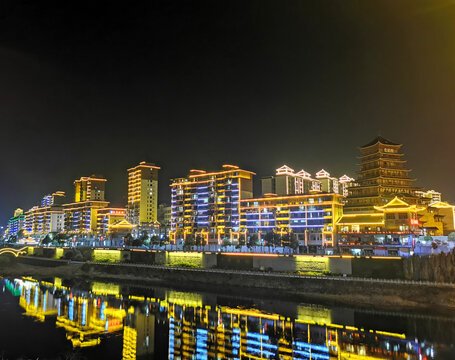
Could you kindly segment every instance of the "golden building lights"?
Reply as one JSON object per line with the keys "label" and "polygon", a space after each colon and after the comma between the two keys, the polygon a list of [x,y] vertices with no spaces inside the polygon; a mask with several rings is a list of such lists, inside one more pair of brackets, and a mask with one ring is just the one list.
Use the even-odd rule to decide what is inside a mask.
{"label": "golden building lights", "polygon": [[157,222],[158,196],[158,172],[161,168],[159,167],[144,161],[132,168],[128,169],[128,196],[127,215],[126,219],[131,223],[140,227],[147,227],[153,225]]}

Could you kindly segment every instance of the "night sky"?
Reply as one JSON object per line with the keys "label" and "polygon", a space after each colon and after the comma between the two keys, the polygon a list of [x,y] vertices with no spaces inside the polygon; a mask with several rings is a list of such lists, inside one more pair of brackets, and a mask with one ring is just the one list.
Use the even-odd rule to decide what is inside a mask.
{"label": "night sky", "polygon": [[379,134],[404,145],[403,149],[418,186],[442,191],[444,199],[454,201],[455,75],[455,0],[386,0],[208,1],[125,1],[119,5],[111,1],[61,1],[1,0],[0,5],[0,149],[0,222],[3,226],[17,206],[27,210],[48,193],[64,189],[72,199],[74,179],[94,173],[104,175],[108,180],[106,194],[112,205],[125,205],[127,185],[126,169],[143,160],[161,165],[159,202],[169,202],[169,178],[185,176],[190,168],[217,169],[224,163],[232,163],[257,173],[257,178],[273,174],[275,169],[284,164],[314,173],[323,167],[337,177],[345,174],[356,176],[358,148]]}

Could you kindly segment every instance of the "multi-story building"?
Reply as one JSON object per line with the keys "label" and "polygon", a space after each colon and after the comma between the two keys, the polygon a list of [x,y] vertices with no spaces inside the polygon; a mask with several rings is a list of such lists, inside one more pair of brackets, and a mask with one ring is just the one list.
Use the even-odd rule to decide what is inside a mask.
{"label": "multi-story building", "polygon": [[427,206],[424,210],[420,211],[418,214],[419,225],[423,235],[446,236],[455,231],[455,206],[449,204],[449,203],[440,201],[436,201]]}
{"label": "multi-story building", "polygon": [[31,235],[36,235],[41,236],[53,232],[59,233],[64,231],[64,213],[61,207],[51,206],[43,206],[45,207],[34,206],[30,210],[26,212],[26,231]]}
{"label": "multi-story building", "polygon": [[289,239],[293,237],[298,241],[300,245],[311,246],[333,246],[336,232],[335,225],[338,220],[342,215],[343,201],[344,197],[338,194],[323,194],[322,193],[309,195],[269,196],[261,198],[246,199],[241,201],[241,228],[245,235],[245,239],[256,233],[259,241],[263,240],[269,232]]}
{"label": "multi-story building", "polygon": [[75,193],[74,202],[95,201],[105,201],[105,184],[107,180],[99,176],[93,175],[89,177],[82,177],[79,179],[74,181]]}
{"label": "multi-story building", "polygon": [[442,198],[441,193],[434,190],[422,191],[419,190],[415,192],[416,195],[430,200],[430,204],[432,202],[441,202],[442,200]]}
{"label": "multi-story building", "polygon": [[7,235],[12,236],[17,235],[17,233],[21,230],[25,229],[25,214],[24,214],[22,209],[19,208],[14,211],[14,216],[9,219],[6,232]]}
{"label": "multi-story building", "polygon": [[284,165],[276,170],[276,175],[267,177],[261,179],[262,189],[262,194],[274,194],[282,196],[287,195],[307,194],[321,192],[321,185],[319,181],[312,178],[310,173],[306,172],[305,170],[301,170],[297,173],[291,168],[286,165]]}
{"label": "multi-story building", "polygon": [[65,197],[65,193],[62,191],[58,191],[52,194],[44,196],[41,201],[41,206],[35,206],[26,212],[25,217],[25,227],[27,232],[31,235],[39,236],[48,234],[49,233],[58,233],[64,231],[64,214],[62,206]]}
{"label": "multi-story building", "polygon": [[97,215],[99,210],[108,206],[109,202],[105,201],[105,187],[106,179],[92,175],[89,177],[82,177],[78,180],[74,181],[75,190],[74,203],[63,204],[64,218],[64,229],[66,233],[75,234],[94,234],[97,230]]}
{"label": "multi-story building", "polygon": [[331,177],[330,173],[323,169],[320,170],[320,171],[316,173],[316,179],[319,181],[320,185],[321,192],[328,193],[334,193],[338,194],[340,189],[339,188],[339,181],[336,177]]}
{"label": "multi-story building", "polygon": [[341,177],[339,179],[340,191],[339,193],[344,196],[347,197],[349,193],[348,189],[351,187],[352,187],[357,185],[355,181],[355,179],[350,177],[345,174]]}
{"label": "multi-story building", "polygon": [[159,231],[160,235],[169,236],[169,232],[171,228],[171,220],[172,216],[171,212],[172,212],[171,206],[169,206],[166,204],[160,204],[158,207],[158,213]]}
{"label": "multi-story building", "polygon": [[65,196],[65,192],[61,191],[57,191],[53,193],[46,195],[42,198],[41,204],[41,208],[42,207],[57,205],[62,205],[64,202]]}
{"label": "multi-story building", "polygon": [[65,204],[63,206],[65,223],[64,228],[66,233],[75,234],[95,234],[97,230],[97,215],[99,210],[105,208],[110,204],[106,201],[82,201],[73,203]]}
{"label": "multi-story building", "polygon": [[171,207],[166,204],[160,204],[158,207],[158,220],[161,225],[166,226],[170,226],[171,222],[171,211],[172,213]]}
{"label": "multi-story building", "polygon": [[154,226],[157,221],[158,195],[158,172],[161,168],[159,167],[144,161],[132,168],[128,169],[128,194],[127,219],[130,223],[138,226],[139,230],[144,229],[148,229]]}
{"label": "multi-story building", "polygon": [[189,176],[171,180],[171,224],[170,239],[174,242],[185,239],[188,235],[201,238],[208,243],[219,243],[226,238],[236,242],[241,234],[240,223],[240,200],[252,198],[253,194],[253,172],[240,169],[237,165],[224,165],[221,171],[209,172],[202,170],[191,170]]}
{"label": "multi-story building", "polygon": [[410,244],[414,236],[419,233],[419,223],[417,213],[423,210],[430,199],[415,195],[418,189],[413,186],[415,179],[409,178],[409,170],[404,167],[406,161],[402,159],[403,154],[399,152],[402,146],[398,144],[379,136],[369,143],[361,147],[360,170],[356,185],[348,188],[349,193],[343,216],[338,222],[338,229],[342,243],[393,243]]}
{"label": "multi-story building", "polygon": [[408,203],[413,204],[422,204],[426,202],[423,199],[415,194],[419,189],[413,186],[414,179],[408,177],[411,170],[404,168],[406,161],[402,159],[403,155],[400,151],[402,144],[398,144],[379,136],[372,141],[360,148],[362,154],[360,157],[360,169],[359,176],[357,180],[358,186],[354,186],[350,188],[345,211],[352,212],[359,212],[372,211],[375,206],[383,206],[397,196]]}
{"label": "multi-story building", "polygon": [[323,169],[316,173],[315,178],[313,178],[311,174],[304,170],[301,170],[297,173],[291,168],[286,165],[276,169],[276,175],[261,179],[262,189],[262,195],[275,194],[280,196],[293,195],[299,195],[321,193],[333,193],[347,196],[347,187],[354,185],[354,180],[346,175],[344,175],[340,178],[332,177],[327,171]]}
{"label": "multi-story building", "polygon": [[97,233],[106,235],[110,233],[111,227],[125,220],[126,210],[125,208],[117,208],[108,207],[97,210]]}

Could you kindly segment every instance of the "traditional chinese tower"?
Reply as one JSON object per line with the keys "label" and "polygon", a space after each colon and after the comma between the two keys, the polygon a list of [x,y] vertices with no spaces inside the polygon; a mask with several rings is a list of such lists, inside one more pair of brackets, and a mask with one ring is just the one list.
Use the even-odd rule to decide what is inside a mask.
{"label": "traditional chinese tower", "polygon": [[383,206],[396,196],[410,204],[417,204],[421,202],[422,198],[415,195],[415,191],[419,189],[412,186],[415,179],[409,178],[409,170],[404,167],[406,163],[400,150],[402,144],[394,143],[380,136],[360,148],[361,153],[360,160],[360,169],[357,181],[358,186],[350,187],[345,212],[365,212],[374,211],[374,206]]}

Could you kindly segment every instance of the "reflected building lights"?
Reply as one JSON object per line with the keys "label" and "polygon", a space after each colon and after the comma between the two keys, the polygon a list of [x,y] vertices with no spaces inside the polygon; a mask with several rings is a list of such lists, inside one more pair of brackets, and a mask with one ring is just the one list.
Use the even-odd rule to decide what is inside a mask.
{"label": "reflected building lights", "polygon": [[406,359],[419,359],[419,354],[425,354],[427,359],[435,358],[435,349],[429,344],[421,343],[414,337],[385,328],[375,329],[368,328],[359,320],[355,320],[354,309],[351,315],[343,313],[344,319],[334,310],[320,306],[300,304],[293,309],[294,316],[271,313],[251,308],[214,305],[205,295],[169,290],[157,290],[156,298],[134,295],[121,295],[120,285],[95,283],[88,292],[62,286],[59,278],[54,283],[34,281],[30,279],[4,280],[4,289],[19,298],[19,303],[25,314],[43,323],[46,318],[55,318],[56,326],[65,329],[67,338],[74,347],[91,347],[100,344],[108,334],[123,335],[123,359],[135,359],[148,358],[167,343],[168,359],[267,359],[271,358],[290,359],[380,359],[385,358]]}

